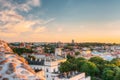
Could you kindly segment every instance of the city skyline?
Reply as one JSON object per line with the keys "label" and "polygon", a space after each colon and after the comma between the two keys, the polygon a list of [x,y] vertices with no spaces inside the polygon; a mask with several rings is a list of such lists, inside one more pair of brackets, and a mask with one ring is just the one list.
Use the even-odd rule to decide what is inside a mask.
{"label": "city skyline", "polygon": [[65,42],[69,42],[73,39],[77,42],[97,42],[116,43],[120,43],[120,14],[120,4],[119,6],[120,1],[118,0],[8,0],[0,0],[0,38],[9,42],[16,42],[20,41],[25,42],[59,42],[57,41]]}

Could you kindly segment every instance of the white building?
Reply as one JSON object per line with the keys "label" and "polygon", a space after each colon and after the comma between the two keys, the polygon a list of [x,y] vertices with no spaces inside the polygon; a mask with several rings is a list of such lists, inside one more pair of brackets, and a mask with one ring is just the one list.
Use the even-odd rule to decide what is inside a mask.
{"label": "white building", "polygon": [[72,73],[67,76],[60,77],[56,80],[90,80],[92,79],[88,76],[89,77],[85,77],[85,73],[72,72]]}
{"label": "white building", "polygon": [[87,77],[86,79],[85,74],[86,73],[82,73],[74,72],[68,74],[70,75],[64,75],[60,74],[60,72],[58,68],[59,68],[61,62],[65,62],[66,60],[66,59],[59,56],[50,56],[52,57],[48,56],[50,57],[45,57],[45,59],[37,59],[33,61],[34,60],[28,60],[28,62],[33,69],[38,70],[39,69],[40,71],[40,69],[44,71],[44,75],[46,79],[47,80],[90,80],[90,77]]}
{"label": "white building", "polygon": [[58,56],[62,55],[62,49],[60,48],[56,48],[55,51],[55,56],[57,56],[60,55]]}
{"label": "white building", "polygon": [[36,57],[36,60],[28,59],[28,62],[33,69],[36,70],[40,70],[44,71],[44,75],[46,79],[47,80],[90,80],[90,77],[85,78],[87,77],[85,77],[85,73],[81,73],[75,72],[69,73],[69,76],[68,74],[66,75],[60,74],[59,67],[61,62],[65,62],[66,60],[67,59],[61,56],[62,54],[62,49],[60,48],[56,48],[55,51],[55,57],[54,55],[52,56],[38,55],[31,55]]}

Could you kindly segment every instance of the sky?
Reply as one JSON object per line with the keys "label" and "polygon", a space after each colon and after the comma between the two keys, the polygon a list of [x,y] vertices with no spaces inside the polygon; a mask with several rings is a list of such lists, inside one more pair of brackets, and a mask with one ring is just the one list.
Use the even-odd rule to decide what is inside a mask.
{"label": "sky", "polygon": [[10,42],[19,42],[17,41],[24,42],[59,42],[57,41],[65,42],[69,42],[73,39],[77,42],[103,42],[110,43],[108,42],[116,43],[120,43],[120,0],[0,0],[0,39]]}

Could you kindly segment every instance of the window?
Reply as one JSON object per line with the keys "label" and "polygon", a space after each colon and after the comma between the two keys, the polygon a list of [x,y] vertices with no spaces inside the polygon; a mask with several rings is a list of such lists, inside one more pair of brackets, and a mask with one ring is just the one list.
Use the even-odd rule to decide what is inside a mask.
{"label": "window", "polygon": [[45,76],[48,78],[48,75]]}
{"label": "window", "polygon": [[55,73],[55,68],[54,71]]}
{"label": "window", "polygon": [[48,69],[46,69],[46,72],[48,72]]}

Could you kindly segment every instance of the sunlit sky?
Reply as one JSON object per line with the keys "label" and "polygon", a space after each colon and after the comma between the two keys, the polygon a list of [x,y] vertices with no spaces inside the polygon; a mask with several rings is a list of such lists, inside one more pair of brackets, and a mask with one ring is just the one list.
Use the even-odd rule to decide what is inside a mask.
{"label": "sunlit sky", "polygon": [[42,42],[55,42],[59,41],[64,42],[69,42],[73,39],[77,42],[111,42],[120,43],[120,0],[0,0],[0,39],[10,42],[23,41]]}

